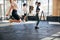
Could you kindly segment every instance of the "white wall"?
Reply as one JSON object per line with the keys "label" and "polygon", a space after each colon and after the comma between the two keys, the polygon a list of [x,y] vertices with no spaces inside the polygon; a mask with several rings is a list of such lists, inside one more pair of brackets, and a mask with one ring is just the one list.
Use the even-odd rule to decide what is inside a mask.
{"label": "white wall", "polygon": [[3,0],[0,0],[0,4],[3,4]]}

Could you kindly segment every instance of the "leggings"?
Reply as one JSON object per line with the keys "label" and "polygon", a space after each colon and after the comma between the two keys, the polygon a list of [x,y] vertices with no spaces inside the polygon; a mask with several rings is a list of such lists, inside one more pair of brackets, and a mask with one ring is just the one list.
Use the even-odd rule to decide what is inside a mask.
{"label": "leggings", "polygon": [[37,21],[36,26],[38,26],[39,22],[39,18],[38,14],[40,13],[36,13],[36,17]]}

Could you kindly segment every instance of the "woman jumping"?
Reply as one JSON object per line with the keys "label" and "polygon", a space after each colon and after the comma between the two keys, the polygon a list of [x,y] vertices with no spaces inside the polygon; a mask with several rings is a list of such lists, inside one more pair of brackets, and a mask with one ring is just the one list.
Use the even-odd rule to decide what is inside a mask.
{"label": "woman jumping", "polygon": [[10,2],[10,7],[6,15],[7,17],[10,13],[11,11],[12,13],[12,17],[15,19],[10,19],[10,22],[21,22],[21,20],[18,14],[17,13],[18,6],[17,5],[16,0],[9,0]]}

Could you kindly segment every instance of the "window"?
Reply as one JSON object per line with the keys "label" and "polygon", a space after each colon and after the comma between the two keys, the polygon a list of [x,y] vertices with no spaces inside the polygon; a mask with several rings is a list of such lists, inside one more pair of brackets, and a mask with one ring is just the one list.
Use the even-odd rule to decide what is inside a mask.
{"label": "window", "polygon": [[0,17],[1,19],[3,15],[1,15],[5,12],[3,12],[4,10],[3,5],[4,7],[3,2],[3,0],[0,0]]}
{"label": "window", "polygon": [[44,12],[45,15],[50,16],[51,16],[53,12],[52,13],[53,8],[51,7],[53,7],[52,2],[53,4],[53,0],[39,0],[37,1],[41,2],[41,8]]}
{"label": "window", "polygon": [[[52,13],[53,8],[52,10],[53,4],[52,6],[53,1],[51,0],[39,0],[37,1],[41,2],[41,9],[45,12],[43,13],[47,16],[51,16],[53,12]],[[6,12],[9,8],[10,5],[9,0],[3,0],[5,1],[1,0],[0,1],[0,7],[2,7],[2,12],[3,11],[0,15],[3,15],[1,16],[5,17]],[[17,0],[19,10],[18,8],[18,14],[20,15],[24,14],[22,12],[22,7],[23,3],[27,3],[28,5],[28,9],[29,11],[29,7],[28,0]],[[36,1],[37,0],[33,1],[33,5],[35,8],[35,3]],[[35,11],[32,13],[35,14]],[[1,8],[0,10],[1,12]],[[7,3],[8,3],[8,4],[7,5]],[[1,5],[2,3],[2,6]],[[35,10],[35,9],[34,8],[34,10]]]}
{"label": "window", "polygon": [[27,1],[25,0],[18,0],[18,6],[19,10],[18,8],[18,13],[20,16],[24,14],[22,11],[23,3],[27,3]]}

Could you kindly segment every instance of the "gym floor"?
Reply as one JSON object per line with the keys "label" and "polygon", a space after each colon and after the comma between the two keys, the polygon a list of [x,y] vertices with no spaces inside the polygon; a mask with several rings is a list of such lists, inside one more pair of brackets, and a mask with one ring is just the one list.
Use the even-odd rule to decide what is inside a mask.
{"label": "gym floor", "polygon": [[27,21],[29,22],[16,23],[12,23],[10,26],[8,22],[3,23],[5,22],[2,23],[1,21],[0,26],[0,40],[60,40],[60,25],[56,24],[54,25],[50,24],[46,21],[40,21],[39,26],[38,24],[39,28],[39,29],[36,30],[35,27],[36,22],[34,21]]}

